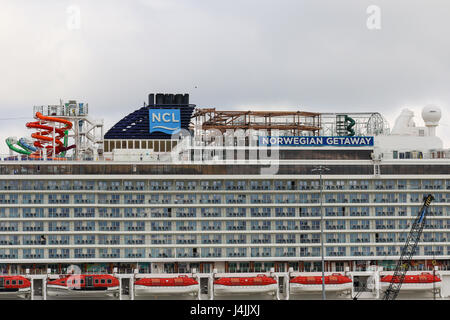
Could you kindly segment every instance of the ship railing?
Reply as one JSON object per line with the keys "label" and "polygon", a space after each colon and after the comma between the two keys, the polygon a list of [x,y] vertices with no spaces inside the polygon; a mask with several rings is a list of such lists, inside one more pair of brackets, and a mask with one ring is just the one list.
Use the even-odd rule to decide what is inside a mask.
{"label": "ship railing", "polygon": [[81,103],[73,102],[66,105],[57,105],[35,106],[33,108],[34,115],[38,111],[45,116],[59,116],[66,117],[87,116],[89,107],[87,103]]}
{"label": "ship railing", "polygon": [[[165,155],[155,159],[150,159],[134,158],[114,159],[114,157],[104,156],[99,156],[82,158],[66,157],[40,157],[24,155],[17,155],[19,154],[10,155],[0,154],[0,162],[68,162],[108,162],[120,164],[121,163],[127,163],[132,162],[137,163],[156,163],[179,164],[185,164],[194,163],[198,164],[198,162],[193,161],[189,160],[183,161],[174,161],[169,155]],[[254,163],[259,164],[267,165],[269,161],[267,160],[259,160]],[[214,161],[213,164],[222,163],[221,161]],[[223,163],[227,163],[225,160]]]}
{"label": "ship railing", "polygon": [[[0,161],[4,162],[13,161],[44,161],[60,162],[69,161],[92,162],[102,161],[103,162],[113,162],[117,163],[124,162],[159,163],[163,162],[166,163],[183,164],[204,162],[205,163],[233,163],[238,160],[200,160],[200,161],[188,159],[173,159],[171,153],[155,153],[155,158],[150,159],[144,157],[137,153],[129,155],[123,155],[114,156],[114,155],[106,153],[100,156],[75,158],[76,157],[62,157],[58,156],[52,157],[39,157],[30,155],[16,154],[0,154]],[[387,161],[395,160],[402,161],[415,161],[419,160],[430,161],[447,161],[450,157],[450,151],[448,157],[439,158],[430,156],[430,154],[424,154],[423,158],[397,159],[386,157],[382,160]],[[255,164],[267,164],[270,160],[247,160],[245,161],[249,161]],[[318,187],[312,186],[301,186],[299,190],[318,190]],[[359,186],[361,187],[350,186],[349,190],[360,189],[367,190],[368,186]],[[367,202],[367,199],[354,199],[350,202],[361,203]],[[392,187],[382,187],[376,186],[377,189],[384,190],[392,189]],[[339,186],[338,190],[343,190],[345,187]],[[435,189],[435,186],[429,186],[428,189]],[[327,200],[331,203],[335,201],[334,199]],[[263,190],[261,187],[254,190]],[[330,188],[330,190],[335,190],[335,188]],[[380,202],[384,202],[381,198]]]}

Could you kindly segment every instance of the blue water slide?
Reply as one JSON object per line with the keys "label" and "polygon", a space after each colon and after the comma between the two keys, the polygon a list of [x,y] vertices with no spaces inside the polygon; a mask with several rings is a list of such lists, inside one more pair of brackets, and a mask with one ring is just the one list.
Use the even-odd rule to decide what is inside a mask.
{"label": "blue water slide", "polygon": [[32,152],[36,152],[37,150],[37,148],[33,146],[31,141],[27,141],[25,138],[21,138],[20,140],[19,138],[18,144],[25,149]]}

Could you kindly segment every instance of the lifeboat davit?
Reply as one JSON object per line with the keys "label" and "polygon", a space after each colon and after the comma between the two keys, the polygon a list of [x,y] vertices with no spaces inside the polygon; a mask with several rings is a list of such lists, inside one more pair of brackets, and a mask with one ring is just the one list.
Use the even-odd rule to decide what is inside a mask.
{"label": "lifeboat davit", "polygon": [[15,292],[22,293],[27,293],[31,291],[31,284],[30,280],[22,276],[0,276],[0,293],[11,293]]}
{"label": "lifeboat davit", "polygon": [[[406,275],[402,284],[401,289],[402,291],[411,290],[409,291],[420,290],[428,290],[439,289],[441,286],[441,280],[438,276],[434,276],[429,273],[424,272],[417,275]],[[388,275],[381,277],[380,281],[382,289],[386,289],[389,285],[393,278],[393,275]],[[399,276],[393,279],[395,283],[399,283]]]}
{"label": "lifeboat davit", "polygon": [[[322,291],[322,276],[297,276],[290,280],[290,293],[313,292],[317,292]],[[332,273],[334,274],[325,277],[325,291],[334,292],[349,290],[351,290],[353,284],[352,279],[348,277],[338,273]]]}
{"label": "lifeboat davit", "polygon": [[263,275],[259,275],[255,277],[226,277],[220,278],[214,281],[214,295],[227,294],[243,294],[260,293],[275,294],[278,288],[277,281],[273,278]]}
{"label": "lifeboat davit", "polygon": [[137,295],[142,294],[190,294],[194,295],[199,293],[199,283],[193,278],[186,276],[177,276],[179,277],[163,278],[143,278],[137,279],[134,283],[135,288],[135,292]]}
{"label": "lifeboat davit", "polygon": [[104,292],[117,292],[119,289],[119,280],[115,277],[111,275],[101,274],[75,274],[73,275],[68,275],[58,279],[48,281],[47,284],[48,293],[49,295],[61,293],[83,293],[81,294]]}

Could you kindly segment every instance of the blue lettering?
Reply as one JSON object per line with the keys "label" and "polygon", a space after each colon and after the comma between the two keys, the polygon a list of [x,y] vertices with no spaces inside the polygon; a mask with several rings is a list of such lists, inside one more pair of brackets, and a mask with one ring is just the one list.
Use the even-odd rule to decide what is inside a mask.
{"label": "blue lettering", "polygon": [[335,137],[331,136],[319,137],[314,136],[310,137],[300,136],[281,136],[277,137],[269,136],[264,137],[259,138],[260,145],[268,145],[293,146],[356,146],[373,146],[373,137]]}

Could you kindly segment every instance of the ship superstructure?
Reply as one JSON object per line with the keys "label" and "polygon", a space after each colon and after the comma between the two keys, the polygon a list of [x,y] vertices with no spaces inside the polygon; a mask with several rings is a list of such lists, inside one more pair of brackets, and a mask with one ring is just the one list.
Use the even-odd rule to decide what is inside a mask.
{"label": "ship superstructure", "polygon": [[[305,276],[317,277],[321,268],[321,213],[324,217],[323,229],[325,268],[331,285],[347,298],[359,287],[373,281],[367,297],[378,298],[381,290],[380,278],[394,268],[407,234],[425,195],[432,193],[435,199],[415,255],[412,272],[434,272],[436,266],[443,278],[450,262],[450,219],[448,215],[450,198],[450,153],[434,133],[441,114],[437,107],[426,107],[422,115],[426,127],[415,127],[410,110],[403,111],[392,129],[380,113],[346,113],[326,114],[297,111],[292,112],[218,111],[213,108],[200,109],[189,103],[189,95],[150,94],[148,104],[124,117],[104,135],[93,132],[103,123],[90,120],[75,101],[60,106],[35,108],[34,112],[72,122],[75,131],[68,130],[69,145],[75,145],[63,155],[28,150],[34,157],[14,152],[1,158],[0,167],[0,265],[3,274],[44,275],[51,281],[76,266],[81,273],[116,274],[119,278],[141,280],[147,287],[140,292],[162,292],[152,288],[164,287],[162,280],[184,274],[197,279],[189,284],[189,289],[173,292],[191,292],[196,284],[200,293],[205,286],[208,297],[214,296],[214,281],[220,278],[241,277],[240,281],[226,280],[223,292],[255,292],[240,282],[262,273],[276,280],[277,285],[253,282],[273,297],[290,298],[312,292]],[[330,169],[320,177],[313,169],[320,165]],[[295,289],[289,294],[289,280],[295,278]],[[450,290],[439,287],[442,298],[450,294]],[[437,292],[428,285],[424,292]]]}

